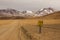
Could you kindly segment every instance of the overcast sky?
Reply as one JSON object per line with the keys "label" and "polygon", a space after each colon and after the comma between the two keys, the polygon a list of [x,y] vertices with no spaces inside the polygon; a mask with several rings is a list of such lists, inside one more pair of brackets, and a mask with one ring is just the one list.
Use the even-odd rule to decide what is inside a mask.
{"label": "overcast sky", "polygon": [[11,8],[19,10],[38,10],[38,9],[50,7],[60,10],[60,0],[0,0],[0,9]]}

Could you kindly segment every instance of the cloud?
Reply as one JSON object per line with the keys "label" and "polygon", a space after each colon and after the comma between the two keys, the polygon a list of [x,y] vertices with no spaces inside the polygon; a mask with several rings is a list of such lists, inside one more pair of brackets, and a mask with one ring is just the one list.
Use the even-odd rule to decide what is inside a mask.
{"label": "cloud", "polygon": [[50,6],[56,9],[60,10],[60,6],[59,3],[60,5],[60,0],[51,0],[49,6]]}
{"label": "cloud", "polygon": [[52,7],[58,9],[60,8],[60,5],[58,5],[60,2],[60,0],[0,0],[0,8],[14,8],[20,10],[25,10],[29,9],[30,10],[34,10],[46,7]]}

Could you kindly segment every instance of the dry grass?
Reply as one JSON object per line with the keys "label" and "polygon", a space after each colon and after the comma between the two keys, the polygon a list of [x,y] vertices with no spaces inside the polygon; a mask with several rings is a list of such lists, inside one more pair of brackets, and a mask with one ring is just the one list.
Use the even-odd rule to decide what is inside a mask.
{"label": "dry grass", "polygon": [[[1,34],[1,32],[6,31],[4,30],[4,27],[5,29],[8,29],[5,33],[3,33],[3,35],[0,35],[0,40],[18,40],[18,28],[22,26],[25,26],[26,29],[26,25],[29,25],[30,29],[32,28],[32,26],[30,26],[30,25],[37,25],[39,20],[41,20],[41,19],[19,19],[19,20],[0,20],[0,34]],[[32,35],[33,35],[33,37],[37,38],[39,35],[41,35],[41,40],[44,40],[45,39],[45,40],[48,40],[49,39],[49,40],[51,39],[51,40],[53,39],[54,40],[55,37],[54,36],[56,32],[56,37],[60,37],[60,36],[58,36],[58,35],[60,32],[58,32],[57,31],[55,32],[55,30],[54,29],[51,29],[50,28],[48,29],[48,28],[44,28],[42,30],[43,33],[42,34],[35,34],[33,35],[33,32]],[[47,20],[47,19],[45,19],[43,21],[44,24],[51,25],[51,24],[60,24],[60,19],[57,19],[55,20],[55,19],[49,19]],[[25,40],[22,36],[23,40]],[[56,40],[58,39],[59,40],[58,38],[56,38]],[[29,30],[29,31],[32,31],[32,30]],[[39,38],[38,40],[40,40]],[[51,37],[51,38],[48,37]],[[54,30],[52,31],[52,30]],[[35,32],[36,33],[36,31]],[[9,29],[8,29],[9,28]],[[36,29],[36,28],[35,29]],[[52,33],[53,32],[53,33]],[[11,33],[11,34],[10,33]],[[21,34],[21,33],[20,33]],[[21,35],[20,35],[21,36]],[[34,36],[35,35],[35,36]],[[36,36],[37,36],[37,37]],[[52,39],[51,38],[52,38]]]}
{"label": "dry grass", "polygon": [[43,20],[44,24],[60,24],[60,19],[50,19],[46,20],[47,19]]}
{"label": "dry grass", "polygon": [[3,25],[7,25],[13,22],[13,20],[0,20],[0,26]]}
{"label": "dry grass", "polygon": [[[22,25],[37,25],[39,20],[42,20],[40,19],[21,19],[17,20],[0,20],[0,25],[8,24],[13,22],[14,21],[18,22],[19,20],[19,24]],[[60,24],[60,19],[43,19],[43,24]]]}

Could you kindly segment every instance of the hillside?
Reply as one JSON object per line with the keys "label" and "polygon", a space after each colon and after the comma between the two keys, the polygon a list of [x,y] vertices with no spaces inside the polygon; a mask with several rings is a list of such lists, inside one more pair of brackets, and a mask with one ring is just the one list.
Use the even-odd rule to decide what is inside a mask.
{"label": "hillside", "polygon": [[43,19],[60,19],[60,11],[56,11],[58,12],[55,12],[51,14],[43,16]]}

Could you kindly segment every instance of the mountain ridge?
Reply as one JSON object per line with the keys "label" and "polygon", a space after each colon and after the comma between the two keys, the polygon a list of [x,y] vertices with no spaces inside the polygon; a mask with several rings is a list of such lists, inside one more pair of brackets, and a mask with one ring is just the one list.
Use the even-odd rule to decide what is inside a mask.
{"label": "mountain ridge", "polygon": [[35,11],[37,12],[29,11],[30,10],[23,11],[21,12],[14,9],[4,9],[0,10],[0,18],[18,18],[16,19],[21,18],[38,18],[42,16],[48,15],[55,12],[53,8],[44,8],[42,9]]}

